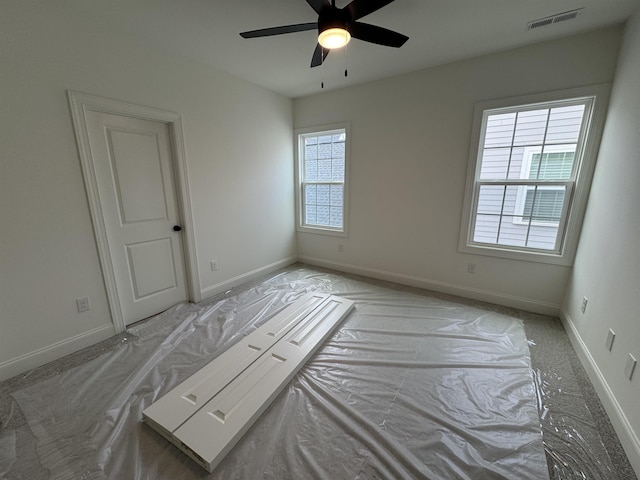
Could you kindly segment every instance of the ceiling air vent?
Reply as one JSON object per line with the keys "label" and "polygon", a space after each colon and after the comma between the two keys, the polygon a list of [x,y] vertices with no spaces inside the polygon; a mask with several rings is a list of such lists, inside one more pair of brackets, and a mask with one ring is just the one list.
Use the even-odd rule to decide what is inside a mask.
{"label": "ceiling air vent", "polygon": [[575,19],[581,12],[584,8],[577,9],[552,15],[547,17],[545,17],[532,21],[527,24],[527,30],[531,30],[537,28],[542,27],[560,22],[571,20]]}

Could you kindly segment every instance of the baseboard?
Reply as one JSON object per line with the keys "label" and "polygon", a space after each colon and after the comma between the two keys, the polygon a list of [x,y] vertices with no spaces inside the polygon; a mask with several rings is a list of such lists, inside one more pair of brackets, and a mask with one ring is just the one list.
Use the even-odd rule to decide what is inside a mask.
{"label": "baseboard", "polygon": [[571,343],[578,355],[606,411],[631,464],[636,474],[640,479],[640,440],[633,429],[620,405],[584,341],[582,339],[570,315],[562,309],[560,317]]}
{"label": "baseboard", "polygon": [[343,263],[330,261],[313,257],[301,256],[297,259],[303,263],[341,271],[420,288],[463,297],[520,309],[541,314],[557,316],[560,311],[560,305],[551,304],[531,299],[507,295],[490,291],[463,286],[392,272]]}
{"label": "baseboard", "polygon": [[0,381],[2,381],[65,356],[109,338],[116,334],[113,325],[109,324],[80,334],[50,345],[0,363]]}
{"label": "baseboard", "polygon": [[237,276],[219,283],[203,288],[200,292],[202,300],[211,297],[228,289],[264,275],[294,263],[298,261],[297,257],[292,256],[259,268],[253,270]]}

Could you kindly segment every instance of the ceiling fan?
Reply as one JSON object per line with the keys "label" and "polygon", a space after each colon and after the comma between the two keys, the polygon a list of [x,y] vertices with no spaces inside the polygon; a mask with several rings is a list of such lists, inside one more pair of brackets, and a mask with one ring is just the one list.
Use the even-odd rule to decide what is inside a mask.
{"label": "ceiling fan", "polygon": [[372,13],[393,2],[395,0],[354,0],[343,8],[337,8],[334,0],[306,0],[318,15],[318,22],[312,22],[260,29],[239,33],[244,38],[254,38],[306,31],[317,29],[318,33],[318,43],[312,56],[311,67],[315,67],[321,65],[331,49],[342,48],[353,38],[368,42],[391,47],[399,48],[408,40],[407,36],[385,28],[357,21],[361,18]]}

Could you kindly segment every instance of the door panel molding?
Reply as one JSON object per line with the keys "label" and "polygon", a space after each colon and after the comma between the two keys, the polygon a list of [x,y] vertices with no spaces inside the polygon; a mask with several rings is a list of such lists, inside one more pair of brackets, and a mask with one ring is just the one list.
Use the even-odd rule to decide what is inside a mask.
{"label": "door panel molding", "polygon": [[114,269],[107,239],[107,231],[101,206],[95,169],[93,163],[87,126],[86,112],[92,111],[166,123],[170,132],[178,209],[182,223],[184,256],[189,298],[193,302],[201,301],[201,291],[197,267],[197,255],[194,235],[192,210],[189,192],[188,172],[185,151],[182,121],[182,117],[177,113],[68,90],[67,92],[76,139],[95,237],[113,324],[117,333],[123,332],[127,328],[118,293]]}

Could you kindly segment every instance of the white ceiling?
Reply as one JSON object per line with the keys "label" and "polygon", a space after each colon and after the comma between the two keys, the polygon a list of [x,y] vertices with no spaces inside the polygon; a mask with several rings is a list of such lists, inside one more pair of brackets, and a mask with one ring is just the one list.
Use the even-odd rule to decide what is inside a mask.
{"label": "white ceiling", "polygon": [[[320,84],[324,79],[325,90],[339,88],[417,70],[436,65],[582,32],[624,21],[640,4],[640,0],[398,0],[360,20],[397,31],[411,37],[400,50],[355,40],[349,44],[347,52],[348,77],[344,78],[345,54],[341,51],[332,51],[323,66],[311,69],[309,65],[316,42],[316,33],[312,31],[255,39],[242,39],[238,32],[275,26],[316,21],[317,16],[305,0],[117,0],[101,1],[69,0],[75,10],[113,28],[129,33],[140,40],[209,64],[289,97],[296,97],[321,92]],[[582,7],[582,13],[576,19],[529,31],[525,28],[528,21]],[[343,8],[349,1],[337,0],[336,5]]]}

